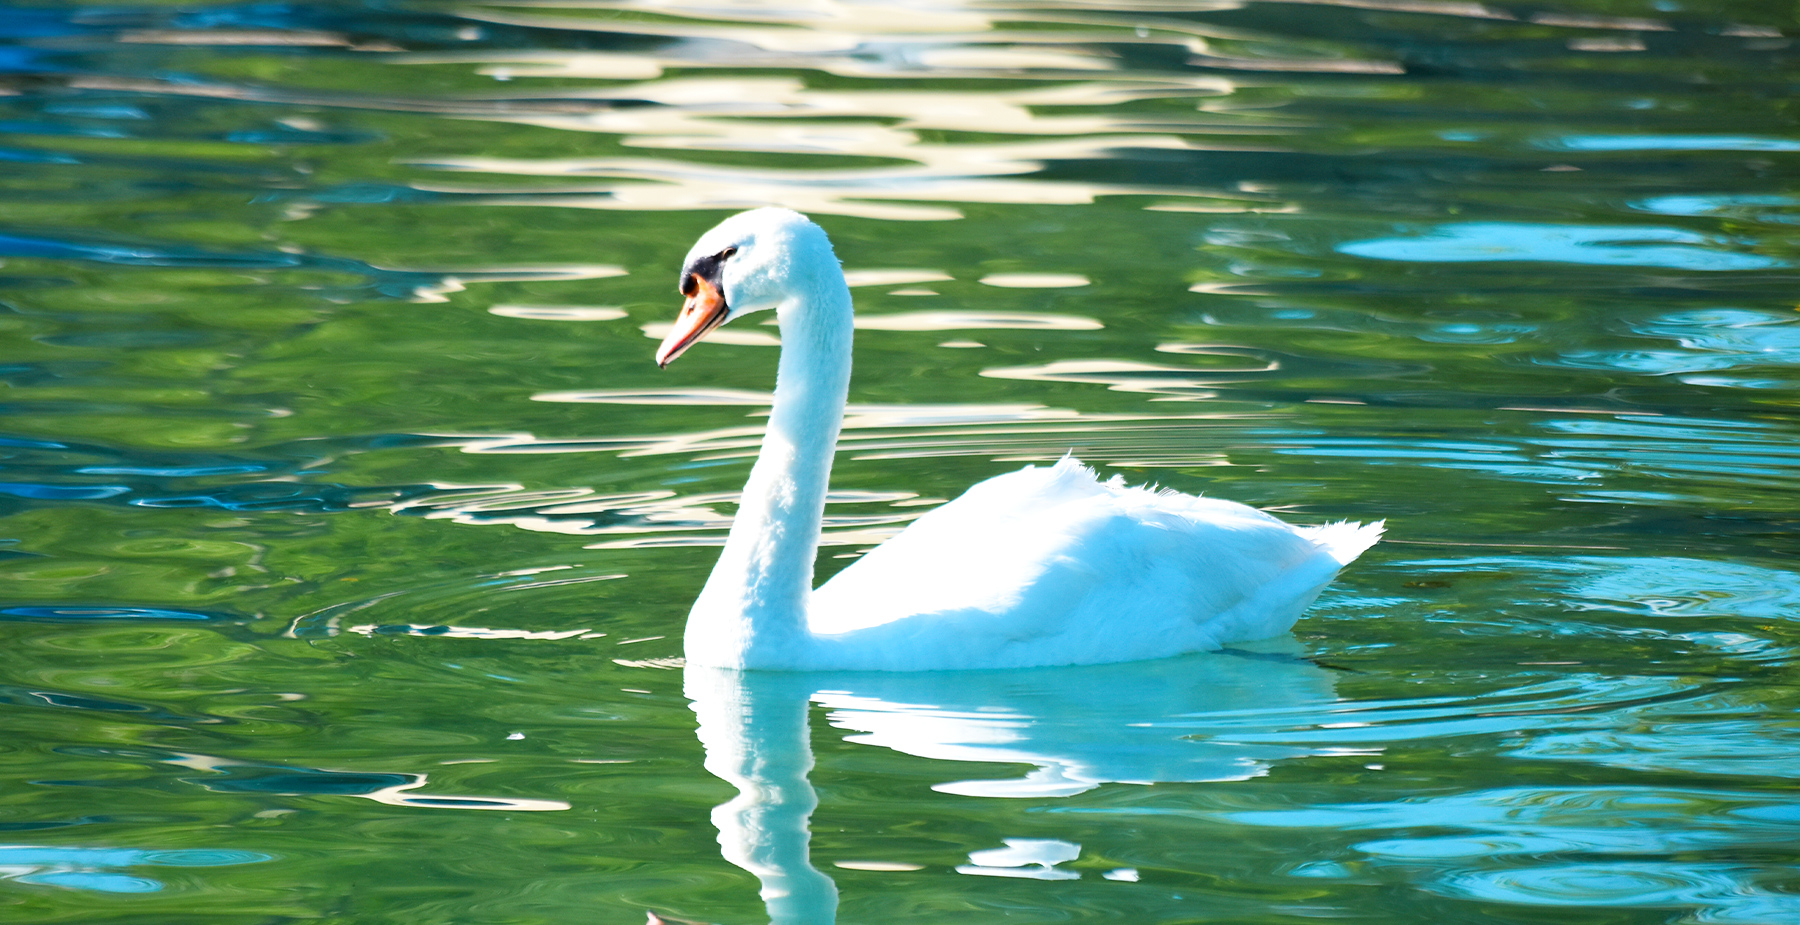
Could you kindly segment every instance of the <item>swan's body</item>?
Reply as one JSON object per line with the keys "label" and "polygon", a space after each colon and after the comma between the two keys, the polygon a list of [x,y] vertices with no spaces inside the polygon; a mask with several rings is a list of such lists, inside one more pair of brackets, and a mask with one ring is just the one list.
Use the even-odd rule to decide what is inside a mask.
{"label": "swan's body", "polygon": [[1101,481],[1074,459],[997,476],[929,513],[813,591],[811,584],[825,495],[848,388],[852,322],[850,291],[824,232],[797,212],[761,208],[732,217],[703,236],[688,255],[681,286],[688,303],[656,357],[663,366],[717,326],[748,312],[775,308],[784,339],[769,427],[721,557],[690,614],[684,639],[688,664],[712,667],[799,670],[936,670],[1090,664],[1164,657],[1284,633],[1341,567],[1379,539],[1382,524],[1295,527],[1241,504]]}

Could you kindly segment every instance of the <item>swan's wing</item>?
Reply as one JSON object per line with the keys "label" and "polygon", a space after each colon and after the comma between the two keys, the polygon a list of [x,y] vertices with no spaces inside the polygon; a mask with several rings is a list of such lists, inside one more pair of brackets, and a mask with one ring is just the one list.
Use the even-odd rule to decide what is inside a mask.
{"label": "swan's wing", "polygon": [[998,613],[1014,607],[1019,589],[1030,586],[1048,563],[1065,554],[1084,518],[1079,504],[1098,495],[1101,487],[1083,466],[1059,464],[1052,467],[1030,467],[982,481],[952,501],[934,509],[836,575],[815,593],[810,620],[816,633],[840,633],[887,623],[908,615],[968,610]]}
{"label": "swan's wing", "polygon": [[[933,511],[835,577],[816,593],[809,618],[815,633],[891,636],[883,648],[946,650],[932,657],[940,661],[961,649],[1006,663],[1002,650],[1015,650],[1022,665],[1155,657],[1214,646],[1223,639],[1250,638],[1282,631],[1342,563],[1334,549],[1273,517],[1237,503],[1103,483],[1072,459],[1054,466],[1021,470],[980,483],[960,498]],[[1349,536],[1331,535],[1342,552],[1354,544]],[[1058,653],[1026,652],[1047,647]]]}

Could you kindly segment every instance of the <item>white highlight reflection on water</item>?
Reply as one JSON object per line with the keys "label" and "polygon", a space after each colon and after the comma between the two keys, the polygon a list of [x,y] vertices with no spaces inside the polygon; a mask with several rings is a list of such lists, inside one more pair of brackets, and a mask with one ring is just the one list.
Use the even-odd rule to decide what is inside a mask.
{"label": "white highlight reflection on water", "polygon": [[1007,838],[1003,848],[981,850],[969,853],[969,864],[956,867],[958,873],[973,875],[1011,877],[1041,880],[1066,880],[1081,879],[1080,871],[1060,869],[1055,865],[1074,860],[1080,856],[1080,845],[1055,839]]}

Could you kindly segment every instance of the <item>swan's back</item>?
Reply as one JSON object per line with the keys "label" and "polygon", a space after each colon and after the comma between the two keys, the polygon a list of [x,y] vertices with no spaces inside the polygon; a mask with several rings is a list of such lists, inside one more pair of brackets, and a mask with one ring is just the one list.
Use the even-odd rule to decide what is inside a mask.
{"label": "swan's back", "polygon": [[984,481],[951,503],[934,510],[839,574],[815,593],[808,617],[817,648],[805,658],[817,667],[904,670],[924,663],[945,669],[1095,663],[1162,657],[1284,632],[1336,571],[1380,536],[1380,525],[1297,528],[1241,504],[1098,481],[1088,468],[1067,458],[1051,467],[1031,467]]}

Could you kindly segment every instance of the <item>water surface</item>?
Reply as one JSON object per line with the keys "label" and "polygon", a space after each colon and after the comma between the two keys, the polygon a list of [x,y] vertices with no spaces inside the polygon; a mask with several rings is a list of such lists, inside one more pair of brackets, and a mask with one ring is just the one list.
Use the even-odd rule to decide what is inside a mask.
{"label": "water surface", "polygon": [[[707,922],[1209,921],[1776,923],[1800,920],[1796,540],[1800,129],[1791,6],[1754,0],[1174,2],[692,4],[580,1],[90,5],[0,1],[0,693],[0,920],[23,922],[636,922],[655,914]],[[673,277],[692,238],[733,210],[774,202],[808,211],[832,233],[859,302],[857,368],[820,561],[822,576],[978,478],[1074,452],[1106,473],[1251,503],[1300,522],[1387,518],[1390,532],[1283,639],[1146,665],[947,676],[715,677],[681,670],[679,635],[759,442],[779,340],[772,326],[734,325],[661,372],[650,353],[677,306]]]}

